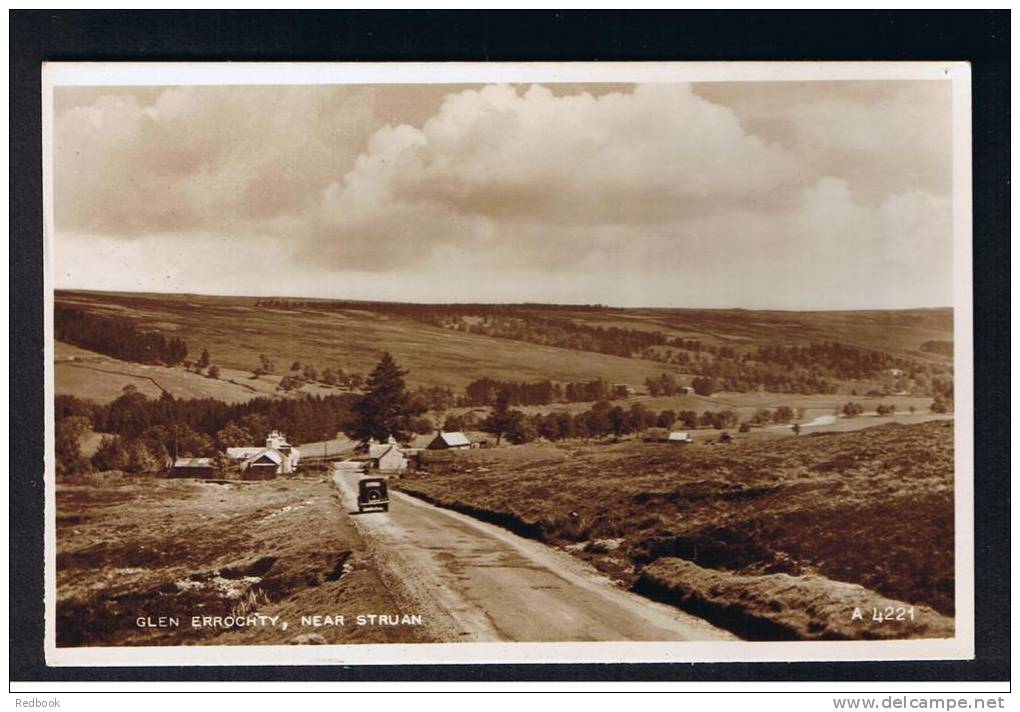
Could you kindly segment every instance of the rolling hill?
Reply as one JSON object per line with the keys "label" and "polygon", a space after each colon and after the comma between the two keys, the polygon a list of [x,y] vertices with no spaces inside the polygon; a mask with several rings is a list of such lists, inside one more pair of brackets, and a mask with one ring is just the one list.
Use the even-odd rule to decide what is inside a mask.
{"label": "rolling hill", "polygon": [[[682,366],[448,329],[375,309],[372,304],[345,303],[345,309],[327,308],[325,302],[305,301],[300,308],[255,306],[256,298],[168,294],[142,294],[57,291],[54,303],[133,321],[140,327],[185,339],[192,358],[207,348],[214,363],[229,374],[230,384],[188,374],[184,389],[189,395],[202,393],[227,400],[242,400],[275,388],[272,376],[261,383],[245,380],[263,353],[275,361],[280,375],[296,360],[319,368],[341,368],[348,372],[368,373],[383,351],[389,351],[410,374],[407,381],[413,385],[450,387],[459,392],[470,381],[484,377],[524,381],[548,379],[562,382],[601,379],[637,386],[649,376],[666,373],[682,374]],[[529,305],[521,313],[568,320],[586,326],[654,331],[713,344],[773,345],[834,341],[883,352],[899,357],[948,364],[949,358],[920,350],[926,340],[952,340],[952,311],[948,309],[844,312],[795,312],[677,309],[616,309]],[[58,369],[58,391],[90,397],[80,391],[88,381],[111,381],[102,388],[104,398],[118,390],[120,381],[108,374],[71,373],[66,365]]]}

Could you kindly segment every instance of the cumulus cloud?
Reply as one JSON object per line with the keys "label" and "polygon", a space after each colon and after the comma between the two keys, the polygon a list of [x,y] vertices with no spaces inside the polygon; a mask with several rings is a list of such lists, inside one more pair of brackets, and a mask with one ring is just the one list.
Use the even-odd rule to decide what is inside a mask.
{"label": "cumulus cloud", "polygon": [[304,87],[185,87],[166,89],[151,103],[144,103],[129,91],[101,95],[91,104],[70,108],[57,116],[54,129],[55,219],[58,228],[133,238],[153,234],[220,229],[238,232],[272,230],[271,219],[302,213],[310,209],[323,185],[345,172],[368,131],[369,111],[356,92],[347,90],[311,91]]}
{"label": "cumulus cloud", "polygon": [[[278,293],[418,300],[548,300],[660,305],[820,308],[948,304],[951,295],[948,95],[917,83],[889,86],[712,85],[655,84],[589,91],[507,86],[434,89],[429,95],[414,87],[227,87],[107,92],[62,108],[55,121],[55,202],[59,274],[65,286],[94,286],[81,265],[96,261],[87,255],[110,254],[109,264],[133,263],[117,287],[245,292],[259,270],[238,257],[247,253],[272,256]],[[159,254],[160,269],[150,266],[143,254]],[[118,281],[116,269],[104,272],[104,281]]]}
{"label": "cumulus cloud", "polygon": [[374,134],[352,170],[338,183],[330,185],[323,194],[323,227],[330,235],[328,254],[338,262],[370,268],[379,252],[390,248],[412,260],[422,258],[422,245],[492,250],[493,244],[512,239],[520,250],[533,247],[521,240],[531,234],[544,241],[541,234],[528,226],[540,225],[560,233],[563,226],[575,227],[573,234],[583,240],[583,232],[597,226],[626,226],[636,240],[649,229],[696,213],[720,211],[739,201],[770,205],[785,201],[785,188],[798,178],[796,157],[743,131],[734,113],[695,96],[687,85],[648,85],[626,94],[556,96],[539,85],[522,92],[506,85],[452,94],[422,127],[386,127]]}

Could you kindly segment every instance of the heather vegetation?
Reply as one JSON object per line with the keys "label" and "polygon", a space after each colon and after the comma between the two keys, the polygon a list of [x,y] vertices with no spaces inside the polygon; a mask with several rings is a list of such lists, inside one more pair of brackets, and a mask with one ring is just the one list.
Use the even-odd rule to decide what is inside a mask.
{"label": "heather vegetation", "polygon": [[501,450],[483,451],[440,462],[402,482],[401,487],[430,500],[505,525],[523,534],[575,549],[613,577],[634,583],[642,568],[663,557],[679,557],[704,567],[749,575],[781,573],[822,575],[831,579],[860,584],[891,598],[929,606],[950,616],[954,611],[953,424],[933,422],[906,426],[893,424],[847,433],[830,433],[768,441],[735,441],[730,445],[676,447],[630,441],[600,448],[531,445],[531,458],[502,456]]}

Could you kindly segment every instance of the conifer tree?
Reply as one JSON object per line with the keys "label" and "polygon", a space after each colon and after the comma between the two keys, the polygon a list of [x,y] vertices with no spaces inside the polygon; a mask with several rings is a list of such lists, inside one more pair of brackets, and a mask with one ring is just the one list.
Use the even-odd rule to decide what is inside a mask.
{"label": "conifer tree", "polygon": [[398,442],[406,442],[413,433],[412,421],[425,410],[408,392],[404,378],[408,372],[400,368],[388,351],[382,357],[367,379],[365,393],[352,405],[352,418],[344,431],[352,438],[364,444],[373,439],[383,442],[392,435]]}

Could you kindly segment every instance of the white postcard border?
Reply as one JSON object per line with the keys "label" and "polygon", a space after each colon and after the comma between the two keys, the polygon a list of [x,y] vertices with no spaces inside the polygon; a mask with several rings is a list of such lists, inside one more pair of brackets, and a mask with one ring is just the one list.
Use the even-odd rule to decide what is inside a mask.
{"label": "white postcard border", "polygon": [[[970,64],[963,62],[781,62],[433,63],[78,63],[48,62],[42,68],[44,254],[45,502],[45,650],[47,663],[52,666],[299,665],[545,663],[833,662],[974,659],[974,486],[973,407],[971,127]],[[53,89],[59,86],[119,86],[337,84],[577,83],[771,81],[851,81],[856,80],[920,80],[953,82],[953,141],[955,472],[956,635],[953,639],[892,641],[493,643],[213,646],[56,648],[55,631],[56,580],[53,323]]]}

